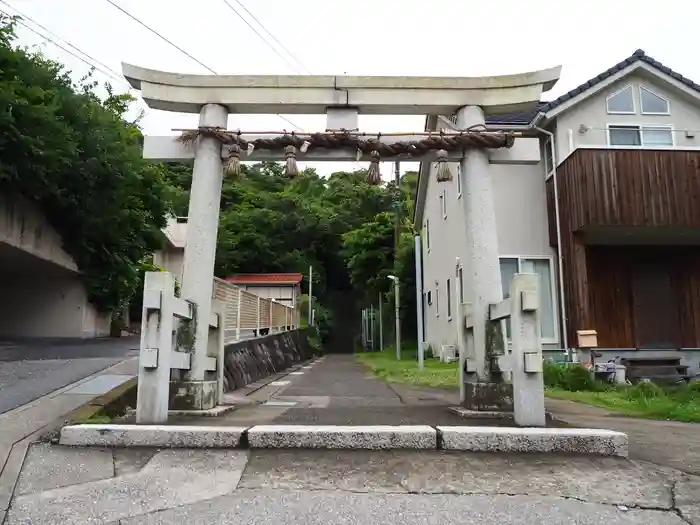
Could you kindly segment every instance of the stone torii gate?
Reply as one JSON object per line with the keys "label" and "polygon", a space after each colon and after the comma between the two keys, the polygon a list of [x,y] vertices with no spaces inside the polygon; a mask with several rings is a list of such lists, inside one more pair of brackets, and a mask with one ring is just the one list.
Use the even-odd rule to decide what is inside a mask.
{"label": "stone torii gate", "polygon": [[[460,161],[467,235],[471,253],[467,268],[474,296],[470,314],[473,327],[475,373],[469,375],[475,383],[489,383],[486,353],[486,327],[489,306],[502,300],[495,215],[489,166],[489,149],[508,148],[513,144],[514,134],[485,131],[485,115],[529,110],[559,78],[561,67],[520,74],[485,77],[426,77],[194,75],[170,73],[123,64],[123,73],[133,88],[138,89],[150,109],[199,114],[199,128],[185,131],[184,136],[145,136],[144,157],[156,161],[194,161],[181,296],[196,305],[198,319],[210,319],[212,306],[212,285],[224,165],[236,172],[240,161],[287,160],[287,173],[294,174],[296,156],[305,161],[370,161],[377,176],[379,160],[434,160],[446,167],[446,160]],[[226,130],[229,114],[277,114],[327,114],[326,133],[275,132],[250,133]],[[360,115],[456,115],[456,131],[394,134],[363,133],[357,128]],[[188,381],[190,390],[212,390],[217,376],[207,367],[208,323],[197,323]],[[192,396],[197,399],[207,399],[207,405],[191,407],[197,410],[209,409],[219,401],[211,396]],[[517,147],[498,155],[517,155]],[[438,176],[449,176],[445,170],[438,170]]]}

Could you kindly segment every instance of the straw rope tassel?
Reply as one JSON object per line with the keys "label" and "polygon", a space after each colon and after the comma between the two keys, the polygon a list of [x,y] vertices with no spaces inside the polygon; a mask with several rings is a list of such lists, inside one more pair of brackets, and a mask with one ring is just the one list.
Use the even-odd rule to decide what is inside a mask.
{"label": "straw rope tassel", "polygon": [[286,162],[285,167],[285,175],[291,178],[297,176],[299,172],[298,169],[296,157],[296,149],[293,145],[289,145],[285,147]]}
{"label": "straw rope tassel", "polygon": [[453,180],[452,174],[449,167],[448,160],[448,152],[443,149],[436,151],[437,160],[436,161],[436,177],[438,182],[445,182]]}
{"label": "straw rope tassel", "polygon": [[376,185],[380,184],[381,180],[381,175],[380,171],[379,164],[381,158],[379,151],[373,150],[370,154],[371,159],[369,168],[367,174],[367,183],[372,185]]}
{"label": "straw rope tassel", "polygon": [[234,143],[231,147],[227,161],[225,167],[225,174],[234,178],[238,177],[241,172],[241,165],[240,161],[241,151],[241,147]]}

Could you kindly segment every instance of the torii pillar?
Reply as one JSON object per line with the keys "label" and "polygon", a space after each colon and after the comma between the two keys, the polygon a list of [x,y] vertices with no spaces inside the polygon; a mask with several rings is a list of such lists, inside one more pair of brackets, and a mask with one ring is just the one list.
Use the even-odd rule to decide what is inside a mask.
{"label": "torii pillar", "polygon": [[[195,145],[195,154],[190,193],[181,292],[183,298],[197,305],[195,315],[193,348],[188,349],[191,353],[190,369],[184,381],[176,387],[188,389],[186,397],[192,410],[207,410],[215,407],[218,402],[218,392],[217,373],[206,370],[206,357],[218,357],[209,353],[209,322],[212,310],[213,279],[216,253],[223,171],[221,142],[214,138],[200,136]],[[227,128],[228,108],[215,104],[204,104],[200,110],[199,127]]]}
{"label": "torii pillar", "polygon": [[[482,149],[472,149],[465,153],[461,161],[461,186],[464,190],[463,206],[467,244],[470,253],[467,259],[467,274],[471,291],[471,313],[473,321],[474,355],[466,358],[475,365],[465,372],[465,406],[472,410],[510,408],[508,399],[512,399],[512,386],[506,385],[492,377],[491,368],[493,364],[488,345],[494,343],[493,338],[487,335],[487,322],[489,318],[489,305],[499,303],[503,298],[499,258],[496,218],[488,152]],[[464,106],[457,111],[456,127],[461,130],[474,126],[485,126],[484,110],[478,106]]]}

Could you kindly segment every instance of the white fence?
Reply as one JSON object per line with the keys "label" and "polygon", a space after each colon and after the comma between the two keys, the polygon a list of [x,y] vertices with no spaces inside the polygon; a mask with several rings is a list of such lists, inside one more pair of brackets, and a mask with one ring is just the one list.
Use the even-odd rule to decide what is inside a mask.
{"label": "white fence", "polygon": [[238,340],[247,339],[261,335],[261,332],[276,333],[297,328],[299,324],[299,317],[298,310],[276,301],[258,296],[219,278],[214,278],[213,298],[223,303],[225,322],[224,338],[226,343]]}
{"label": "white fence", "polygon": [[[501,330],[490,332],[502,334],[503,338],[500,345],[504,350],[503,355],[496,357],[504,381],[513,383],[513,410],[516,424],[523,426],[545,426],[544,391],[538,280],[537,274],[515,274],[511,282],[509,297],[497,304],[490,304],[487,323],[500,325]],[[465,402],[465,374],[477,371],[474,347],[474,323],[470,304],[462,304],[458,302],[458,319],[464,319],[464,330],[458,331],[464,336],[458,345],[465,350],[460,352],[459,382],[460,386],[460,401]],[[505,339],[505,331],[503,327],[505,319],[510,319],[511,346]]]}

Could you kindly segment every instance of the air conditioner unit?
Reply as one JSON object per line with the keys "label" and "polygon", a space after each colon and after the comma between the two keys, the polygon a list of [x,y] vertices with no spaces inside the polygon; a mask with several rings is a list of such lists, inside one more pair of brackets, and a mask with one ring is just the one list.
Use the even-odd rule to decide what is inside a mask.
{"label": "air conditioner unit", "polygon": [[457,360],[457,350],[455,345],[442,345],[440,355],[440,361],[443,362],[449,363]]}

